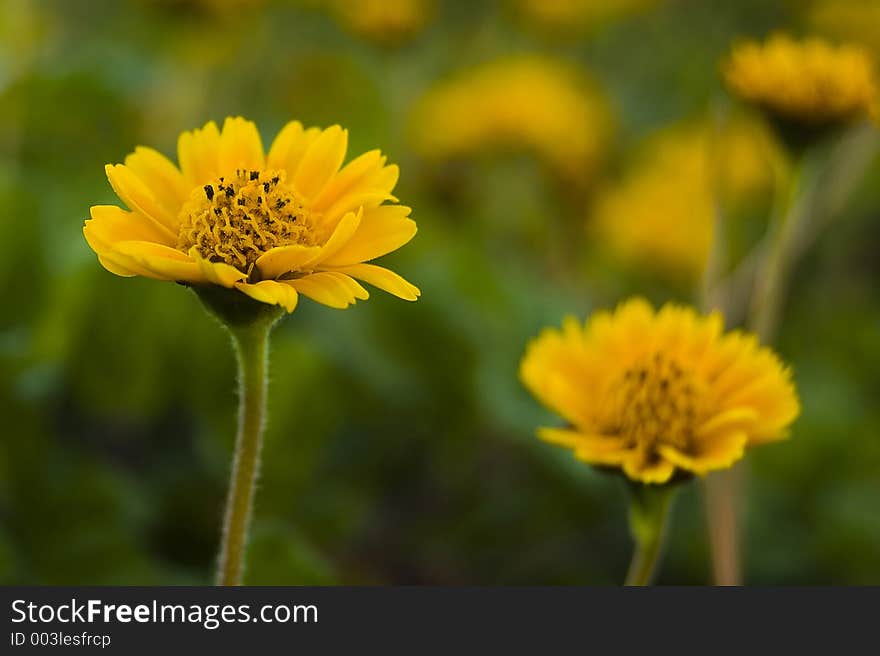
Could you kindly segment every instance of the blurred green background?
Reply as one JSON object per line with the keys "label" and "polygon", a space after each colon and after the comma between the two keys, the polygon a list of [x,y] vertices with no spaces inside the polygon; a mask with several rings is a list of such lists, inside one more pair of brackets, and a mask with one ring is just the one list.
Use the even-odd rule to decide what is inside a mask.
{"label": "blurred green background", "polygon": [[[593,189],[620,174],[646,137],[670,124],[709,113],[725,100],[717,65],[737,37],[815,28],[806,2],[634,1],[581,21],[539,22],[525,2],[390,2],[391,20],[366,29],[348,11],[322,2],[190,0],[5,0],[0,7],[0,433],[0,582],[7,584],[199,584],[211,581],[232,445],[235,409],[233,356],[226,335],[183,286],[116,277],[102,269],[80,233],[90,205],[117,203],[101,168],[146,143],[173,157],[179,132],[238,113],[258,122],[266,143],[290,119],[349,128],[352,155],[378,146],[402,167],[396,195],[411,208],[421,230],[413,242],[384,262],[421,287],[422,300],[408,304],[380,292],[342,313],[306,300],[274,333],[268,430],[247,575],[250,584],[609,584],[621,582],[630,554],[622,485],[534,438],[535,426],[559,422],[520,387],[516,369],[527,340],[570,313],[581,317],[637,292],[657,301],[694,301],[693,285],[608,258],[585,227]],[[745,577],[749,583],[880,583],[880,296],[877,283],[880,246],[880,165],[874,162],[836,221],[797,269],[777,349],[792,363],[804,408],[791,440],[750,452],[745,520]],[[507,55],[547,56],[583,71],[606,99],[611,119],[602,158],[588,180],[564,179],[529,148],[494,147],[444,162],[422,154],[414,137],[413,108],[436,83]],[[705,583],[711,572],[700,486],[691,484],[678,504],[661,583]]]}

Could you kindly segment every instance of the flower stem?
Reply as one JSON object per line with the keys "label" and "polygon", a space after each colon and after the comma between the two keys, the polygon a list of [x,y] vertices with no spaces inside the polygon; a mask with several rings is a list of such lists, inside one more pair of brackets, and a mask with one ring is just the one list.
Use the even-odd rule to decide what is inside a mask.
{"label": "flower stem", "polygon": [[632,485],[630,489],[631,495],[629,514],[630,530],[635,543],[635,551],[625,581],[625,586],[646,586],[651,584],[662,555],[666,534],[667,521],[675,491],[675,486]]}
{"label": "flower stem", "polygon": [[[725,287],[714,280],[704,280],[704,310],[721,309],[728,318],[744,315],[749,327],[767,344],[773,341],[781,316],[791,269],[844,207],[878,150],[878,137],[873,126],[861,125],[853,129],[831,153],[832,163],[810,161],[810,154],[798,162],[792,178],[777,166],[776,175],[777,192],[768,235],[743,262]],[[705,482],[706,513],[711,546],[715,585],[741,585],[742,567],[740,518],[746,487],[744,463],[738,463],[730,470],[712,473]],[[822,168],[832,173],[829,179],[822,180]],[[752,307],[745,309],[743,299],[750,299]],[[753,275],[747,275],[753,267],[757,269]]]}
{"label": "flower stem", "polygon": [[772,227],[775,233],[762,268],[759,272],[749,320],[749,326],[763,343],[770,343],[774,337],[785,299],[793,257],[793,247],[800,231],[809,220],[809,212],[814,209],[810,196],[814,191],[816,173],[812,162],[805,159],[797,167],[793,182],[787,209],[778,219]]}
{"label": "flower stem", "polygon": [[230,326],[238,362],[239,404],[238,429],[231,477],[227,500],[216,584],[226,586],[241,585],[256,480],[258,476],[266,411],[268,344],[270,331],[274,321],[263,320],[246,325]]}
{"label": "flower stem", "polygon": [[712,473],[704,482],[705,511],[709,534],[712,562],[714,584],[720,586],[737,586],[742,584],[742,554],[740,517],[745,485],[745,463],[739,462],[729,469]]}

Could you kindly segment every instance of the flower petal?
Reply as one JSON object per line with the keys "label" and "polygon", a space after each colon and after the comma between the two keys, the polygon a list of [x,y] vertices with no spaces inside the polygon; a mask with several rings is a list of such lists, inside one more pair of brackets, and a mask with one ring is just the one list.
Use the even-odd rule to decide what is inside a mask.
{"label": "flower petal", "polygon": [[297,244],[273,248],[262,255],[256,261],[256,265],[262,277],[266,279],[277,278],[283,274],[302,270],[316,260],[323,250],[319,247],[310,247]]}
{"label": "flower petal", "polygon": [[411,240],[417,232],[417,224],[409,218],[410,208],[397,205],[384,205],[365,212],[357,230],[350,240],[335,253],[322,262],[328,266],[342,266],[371,260],[396,250]]}
{"label": "flower petal", "polygon": [[420,290],[397,274],[385,268],[370,264],[363,263],[342,267],[333,268],[333,271],[344,273],[361,280],[405,300],[414,301],[420,296]]}
{"label": "flower petal", "polygon": [[247,169],[262,170],[265,165],[264,151],[260,135],[255,124],[241,117],[227,117],[224,123],[220,137],[219,152],[219,169],[222,174],[229,175],[238,169]]}
{"label": "flower petal", "polygon": [[133,153],[129,154],[125,160],[125,166],[132,170],[151,191],[168,212],[176,215],[191,190],[191,186],[186,181],[178,168],[168,159],[152,148],[138,146]]}
{"label": "flower petal", "polygon": [[315,301],[339,309],[344,309],[359,299],[363,300],[369,298],[369,293],[353,279],[340,273],[332,272],[319,272],[304,277],[283,282]]}
{"label": "flower petal", "polygon": [[321,253],[315,264],[319,264],[327,259],[332,257],[349,242],[357,230],[360,224],[362,216],[362,212],[358,210],[358,213],[351,212],[343,216],[322,248]]}
{"label": "flower petal", "polygon": [[97,253],[101,253],[107,250],[120,241],[151,241],[170,246],[176,240],[171,240],[164,229],[139,213],[126,211],[117,206],[108,205],[90,207],[90,214],[91,218],[85,221],[83,228],[84,235],[91,248]]}
{"label": "flower petal", "polygon": [[314,201],[313,207],[319,211],[325,209],[334,202],[352,190],[361,186],[364,181],[369,179],[383,168],[386,159],[379,150],[372,150],[359,156],[347,164],[338,172]]}
{"label": "flower petal", "polygon": [[321,135],[322,131],[316,127],[305,129],[299,121],[292,121],[284,126],[273,142],[267,158],[267,168],[285,170],[291,175],[296,171],[303,156],[310,146]]}
{"label": "flower petal", "polygon": [[696,432],[697,439],[700,440],[710,436],[720,430],[743,429],[753,426],[758,417],[757,413],[754,409],[747,407],[738,407],[720,413],[712,417],[699,426]]}
{"label": "flower petal", "polygon": [[314,199],[338,171],[345,157],[347,146],[348,133],[339,126],[335,125],[324,130],[321,134],[307,149],[293,175],[292,181],[295,189],[307,199]]}
{"label": "flower petal", "polygon": [[192,187],[200,185],[218,176],[220,135],[216,123],[209,121],[200,129],[182,133],[178,140],[178,158],[181,170],[184,176]]}
{"label": "flower petal", "polygon": [[573,429],[551,428],[540,428],[537,433],[539,438],[550,443],[570,448],[574,451],[576,459],[598,465],[620,465],[627,456],[629,451],[624,440],[621,437],[585,434]]}
{"label": "flower petal", "polygon": [[113,263],[144,276],[160,280],[189,282],[194,283],[204,283],[208,282],[198,263],[194,261],[186,254],[169,247],[151,242],[137,241],[122,241],[115,244],[111,251],[102,253],[102,257],[106,258]]}
{"label": "flower petal", "polygon": [[321,211],[324,207],[324,203],[330,203],[324,211],[325,220],[332,221],[349,211],[354,211],[361,207],[368,209],[379,206],[383,202],[397,200],[391,193],[399,178],[399,169],[395,164],[374,169],[356,180],[343,192],[334,199],[328,193],[320,202],[315,204],[315,209]]}
{"label": "flower petal", "polygon": [[586,427],[594,424],[597,413],[598,395],[584,394],[585,389],[601,389],[603,368],[597,366],[594,357],[590,357],[584,343],[584,331],[581,323],[572,317],[566,317],[561,331],[555,328],[544,328],[538,337],[530,341],[520,364],[520,378],[525,386],[546,406],[576,426]]}
{"label": "flower petal", "polygon": [[177,217],[160,203],[155,195],[133,171],[124,165],[111,165],[107,164],[105,170],[109,181],[117,196],[127,205],[130,210],[137,211],[154,222],[170,238],[176,240],[178,225]]}
{"label": "flower petal", "polygon": [[283,306],[289,313],[293,312],[297,305],[298,301],[298,295],[297,290],[288,285],[271,280],[266,280],[255,283],[235,283],[235,288],[241,291],[255,300],[268,304],[275,304]]}
{"label": "flower petal", "polygon": [[195,246],[189,250],[189,257],[198,264],[201,271],[207,281],[214,284],[229,288],[234,286],[235,283],[247,277],[245,273],[228,264],[221,262],[212,262],[202,257],[198,252]]}
{"label": "flower petal", "polygon": [[583,442],[584,437],[582,433],[576,430],[559,428],[550,428],[544,427],[538,429],[537,434],[540,439],[555,445],[573,448]]}
{"label": "flower petal", "polygon": [[138,275],[147,275],[118,264],[117,261],[111,256],[103,255],[99,255],[98,259],[101,265],[108,271],[116,275],[126,277],[132,277]]}
{"label": "flower petal", "polygon": [[666,459],[643,449],[637,449],[629,452],[627,458],[622,462],[624,471],[630,478],[645,483],[661,484],[667,482],[675,471],[675,465]]}
{"label": "flower petal", "polygon": [[667,460],[686,470],[702,475],[712,470],[728,468],[743,457],[747,441],[747,434],[741,431],[728,431],[714,435],[711,440],[706,440],[694,446],[693,452],[683,452],[669,445],[661,445],[657,447],[660,454]]}

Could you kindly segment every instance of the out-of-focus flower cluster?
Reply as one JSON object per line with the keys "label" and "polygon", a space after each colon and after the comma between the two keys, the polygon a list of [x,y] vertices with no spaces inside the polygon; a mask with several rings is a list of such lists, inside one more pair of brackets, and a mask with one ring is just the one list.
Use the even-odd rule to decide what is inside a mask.
{"label": "out-of-focus flower cluster", "polygon": [[641,150],[633,166],[619,180],[608,185],[599,193],[592,208],[591,230],[621,262],[652,269],[671,278],[693,279],[703,271],[712,244],[714,212],[721,211],[735,215],[748,207],[771,198],[777,172],[784,170],[784,155],[762,123],[735,116],[719,128],[705,120],[666,128],[653,136]]}
{"label": "out-of-focus flower cluster", "polygon": [[724,73],[728,86],[736,95],[784,119],[818,126],[854,120],[870,113],[876,106],[878,93],[872,59],[866,50],[859,46],[849,44],[836,47],[818,38],[796,40],[778,33],[763,43],[748,41],[736,46],[724,67]]}
{"label": "out-of-focus flower cluster", "polygon": [[435,160],[464,157],[497,150],[525,150],[533,152],[566,181],[582,184],[591,178],[603,156],[612,127],[611,115],[604,98],[591,81],[578,71],[562,62],[535,56],[520,56],[494,61],[440,83],[428,92],[414,110],[412,125],[414,147],[425,158]]}

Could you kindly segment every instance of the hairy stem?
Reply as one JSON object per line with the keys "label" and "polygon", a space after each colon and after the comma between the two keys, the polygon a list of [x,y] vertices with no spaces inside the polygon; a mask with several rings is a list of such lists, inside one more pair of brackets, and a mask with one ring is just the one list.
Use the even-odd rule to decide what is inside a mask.
{"label": "hairy stem", "polygon": [[272,321],[258,321],[251,325],[230,327],[237,357],[239,389],[239,406],[238,429],[231,477],[227,500],[217,576],[217,584],[225,586],[241,585],[256,481],[259,471],[263,432],[266,412],[268,344]]}

